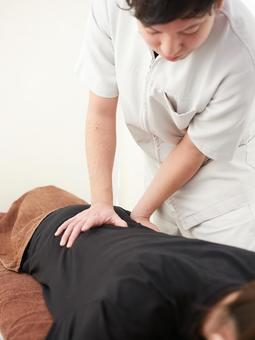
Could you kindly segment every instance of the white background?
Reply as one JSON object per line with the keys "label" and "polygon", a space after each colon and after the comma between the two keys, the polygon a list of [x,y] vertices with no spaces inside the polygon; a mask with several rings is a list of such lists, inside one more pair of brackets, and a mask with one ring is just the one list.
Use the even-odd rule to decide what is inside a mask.
{"label": "white background", "polygon": [[[26,191],[37,186],[52,184],[59,186],[89,200],[89,189],[87,172],[85,160],[84,129],[87,94],[86,84],[81,84],[74,72],[75,65],[79,54],[89,4],[87,0],[0,0],[0,211],[6,211],[11,202]],[[141,151],[134,143],[121,120],[119,126],[119,156],[117,160],[118,178],[115,182],[117,202],[130,210],[141,194],[143,186],[143,164]],[[244,0],[251,9],[255,12],[255,5],[254,0]]]}

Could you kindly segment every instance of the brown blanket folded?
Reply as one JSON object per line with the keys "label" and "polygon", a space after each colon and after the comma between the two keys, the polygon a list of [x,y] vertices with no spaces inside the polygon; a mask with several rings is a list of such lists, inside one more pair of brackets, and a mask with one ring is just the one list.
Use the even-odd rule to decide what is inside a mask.
{"label": "brown blanket folded", "polygon": [[86,203],[85,201],[72,194],[54,186],[46,186],[37,188],[26,193],[13,203],[8,212],[0,214],[0,261],[6,269],[18,272],[23,253],[34,231],[42,219],[51,212],[57,209],[68,205],[77,204],[82,204]]}
{"label": "brown blanket folded", "polygon": [[44,340],[52,323],[52,319],[43,299],[42,290],[41,286],[30,275],[12,272],[7,270],[0,264],[0,331],[5,340]]}
{"label": "brown blanket folded", "polygon": [[6,340],[41,340],[45,338],[52,323],[52,319],[44,302],[41,286],[30,275],[12,272],[19,270],[20,264],[24,250],[34,231],[42,219],[54,210],[69,205],[87,203],[76,196],[54,186],[47,186],[34,189],[26,193],[13,203],[7,213],[0,213],[0,331]]}

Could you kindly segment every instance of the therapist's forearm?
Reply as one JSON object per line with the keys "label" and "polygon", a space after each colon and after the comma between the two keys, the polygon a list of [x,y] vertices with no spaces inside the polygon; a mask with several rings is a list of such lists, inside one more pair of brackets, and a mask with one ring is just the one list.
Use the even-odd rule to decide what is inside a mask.
{"label": "therapist's forearm", "polygon": [[[112,183],[112,173],[115,153],[116,145],[116,108],[114,100],[108,99],[110,100],[105,99],[105,105],[98,106],[93,104],[93,97],[89,106],[88,111],[86,125],[86,147],[87,161],[89,174],[91,193],[91,200],[92,204],[95,203],[113,204]],[[98,100],[94,98],[96,102]]]}
{"label": "therapist's forearm", "polygon": [[170,154],[166,158],[161,165],[150,185],[135,207],[132,213],[135,216],[144,216],[148,217],[167,199],[190,180],[199,170],[206,158],[204,154],[202,154],[190,140],[187,133],[182,140]]}

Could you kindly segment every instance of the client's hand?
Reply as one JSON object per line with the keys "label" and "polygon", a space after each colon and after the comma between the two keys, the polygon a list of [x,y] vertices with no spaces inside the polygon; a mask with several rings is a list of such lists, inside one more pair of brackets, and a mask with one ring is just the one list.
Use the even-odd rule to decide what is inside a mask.
{"label": "client's hand", "polygon": [[60,246],[64,246],[66,245],[69,249],[72,245],[81,232],[88,230],[93,227],[97,226],[101,226],[103,224],[111,224],[115,226],[123,227],[127,227],[127,223],[118,216],[115,212],[112,206],[104,204],[95,204],[89,208],[77,214],[71,218],[67,220],[59,227],[55,233],[55,236],[58,236],[63,233],[62,238],[61,236]]}

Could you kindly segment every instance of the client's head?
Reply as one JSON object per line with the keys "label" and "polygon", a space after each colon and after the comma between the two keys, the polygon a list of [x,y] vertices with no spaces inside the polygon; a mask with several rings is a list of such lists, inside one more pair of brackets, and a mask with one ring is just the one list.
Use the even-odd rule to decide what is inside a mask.
{"label": "client's head", "polygon": [[255,281],[246,285],[240,290],[237,292],[232,293],[226,296],[210,310],[205,319],[202,326],[202,334],[206,340],[255,340],[255,324],[254,320],[255,312]]}

